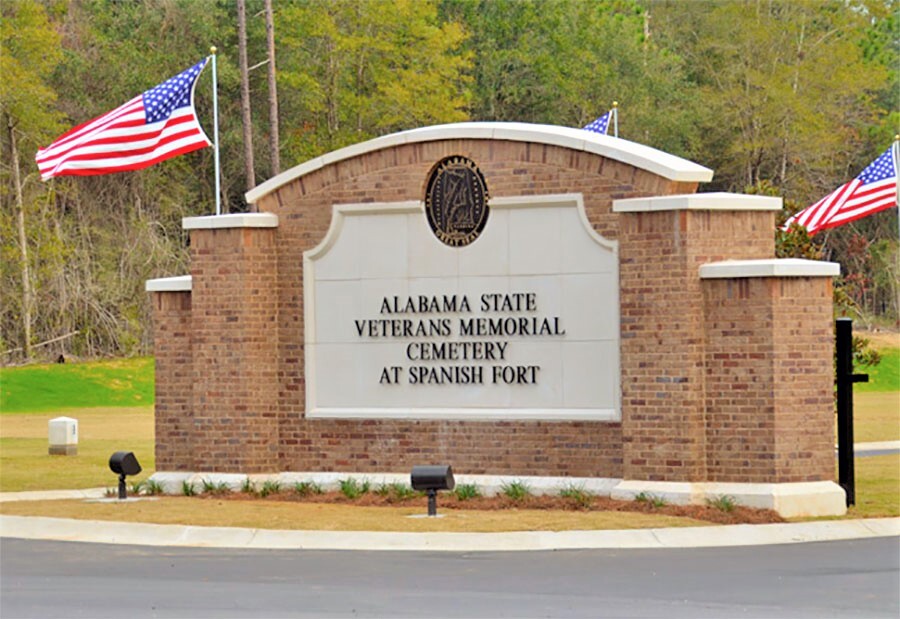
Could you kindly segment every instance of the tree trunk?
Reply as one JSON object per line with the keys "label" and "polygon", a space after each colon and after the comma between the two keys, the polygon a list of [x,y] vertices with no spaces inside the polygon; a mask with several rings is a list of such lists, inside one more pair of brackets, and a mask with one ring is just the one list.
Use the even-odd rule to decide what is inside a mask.
{"label": "tree trunk", "polygon": [[276,81],[274,27],[272,0],[265,0],[265,10],[267,41],[268,72],[269,108],[270,131],[269,140],[272,177],[280,173],[279,130],[278,103]]}
{"label": "tree trunk", "polygon": [[32,336],[32,318],[31,311],[33,304],[33,292],[31,286],[25,220],[25,212],[15,132],[12,119],[7,116],[7,125],[10,142],[13,178],[16,192],[17,224],[20,252],[22,287],[22,300],[23,352],[26,361],[31,358],[32,350],[31,344]]}
{"label": "tree trunk", "polygon": [[252,125],[249,86],[249,75],[247,55],[246,16],[246,7],[245,0],[237,0],[238,33],[239,51],[239,64],[241,79],[241,105],[244,145],[246,184],[248,192],[256,186],[255,180],[252,138]]}

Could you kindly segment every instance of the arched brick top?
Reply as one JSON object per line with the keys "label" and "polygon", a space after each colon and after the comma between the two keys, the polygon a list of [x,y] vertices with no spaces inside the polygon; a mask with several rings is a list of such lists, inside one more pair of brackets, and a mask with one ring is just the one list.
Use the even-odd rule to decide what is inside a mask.
{"label": "arched brick top", "polygon": [[574,128],[535,124],[487,122],[483,123],[460,123],[421,128],[392,134],[340,149],[301,164],[266,181],[246,194],[247,203],[255,204],[270,194],[294,181],[330,165],[398,146],[452,140],[482,140],[520,142],[555,146],[570,150],[594,154],[650,173],[668,180],[684,183],[709,182],[714,174],[711,170],[692,162],[644,145],[609,136]]}

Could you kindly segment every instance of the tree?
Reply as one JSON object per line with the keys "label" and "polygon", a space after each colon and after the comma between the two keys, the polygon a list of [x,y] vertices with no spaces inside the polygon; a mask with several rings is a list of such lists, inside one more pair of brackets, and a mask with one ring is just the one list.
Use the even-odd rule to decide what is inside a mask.
{"label": "tree", "polygon": [[[4,179],[13,185],[20,279],[21,300],[18,308],[21,315],[21,347],[25,360],[32,357],[32,328],[35,299],[26,211],[32,210],[42,197],[43,188],[33,186],[34,173],[23,179],[21,172],[21,161],[26,158],[33,160],[36,143],[58,128],[58,115],[54,111],[55,92],[46,84],[49,75],[55,68],[61,57],[59,40],[42,6],[29,2],[11,2],[2,4],[2,33],[0,37],[0,72],[4,77],[0,86],[0,102],[10,156],[10,170],[4,170]],[[23,148],[19,148],[18,134],[22,136]]]}
{"label": "tree", "polygon": [[460,20],[471,34],[466,46],[473,56],[473,95],[469,110],[473,119],[532,122],[581,127],[608,110],[614,100],[620,102],[620,136],[685,156],[696,155],[697,103],[690,95],[681,58],[656,45],[650,36],[648,11],[632,0],[599,2],[519,0],[445,0],[441,8],[447,19]]}
{"label": "tree", "polygon": [[710,159],[706,164],[717,170],[714,187],[733,190],[765,180],[800,202],[810,204],[859,172],[848,173],[861,144],[864,128],[877,121],[880,113],[872,95],[882,89],[888,76],[884,68],[865,63],[859,43],[866,25],[861,12],[848,10],[843,2],[736,1],[724,3],[709,1],[652,4],[662,41],[686,59],[706,110],[703,121],[704,150]]}
{"label": "tree", "polygon": [[285,94],[279,99],[285,115],[297,120],[284,139],[284,153],[293,160],[300,161],[343,146],[395,131],[424,125],[465,120],[468,56],[460,49],[465,36],[458,24],[439,22],[436,4],[432,1],[398,0],[387,11],[384,3],[371,0],[314,1],[280,7],[276,26],[281,33],[279,83]]}

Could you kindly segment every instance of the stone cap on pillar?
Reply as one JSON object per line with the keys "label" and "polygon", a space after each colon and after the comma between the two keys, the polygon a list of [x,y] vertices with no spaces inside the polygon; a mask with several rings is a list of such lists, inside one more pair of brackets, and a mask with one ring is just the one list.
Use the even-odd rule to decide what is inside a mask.
{"label": "stone cap on pillar", "polygon": [[724,192],[703,193],[613,200],[613,211],[621,213],[669,211],[676,210],[714,211],[778,211],[782,209],[782,198],[766,196],[739,194]]}
{"label": "stone cap on pillar", "polygon": [[272,213],[235,213],[231,214],[193,217],[183,217],[182,224],[184,230],[217,229],[240,228],[278,228],[278,216]]}
{"label": "stone cap on pillar", "polygon": [[188,292],[192,291],[192,276],[189,275],[171,277],[146,280],[145,287],[145,292]]}
{"label": "stone cap on pillar", "polygon": [[733,260],[705,264],[700,266],[699,273],[701,279],[781,277],[832,277],[840,275],[840,263],[788,258],[783,259]]}

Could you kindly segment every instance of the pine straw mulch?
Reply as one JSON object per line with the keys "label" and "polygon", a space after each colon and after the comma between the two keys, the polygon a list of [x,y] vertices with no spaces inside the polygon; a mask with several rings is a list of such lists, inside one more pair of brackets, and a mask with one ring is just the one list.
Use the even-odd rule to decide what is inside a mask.
{"label": "pine straw mulch", "polygon": [[[765,509],[755,509],[737,505],[728,511],[712,505],[659,505],[649,501],[627,501],[595,496],[577,498],[545,495],[529,495],[516,500],[503,495],[459,499],[454,494],[441,492],[438,496],[438,509],[475,510],[491,511],[498,510],[539,510],[633,512],[690,518],[722,525],[735,524],[757,524],[780,523],[785,521],[776,511]],[[381,507],[396,506],[427,508],[427,499],[424,495],[407,498],[369,492],[352,499],[337,491],[314,494],[302,494],[285,489],[263,496],[258,493],[235,492],[219,493],[205,493],[196,496],[207,499],[251,501],[270,501],[342,504],[349,506]]]}

